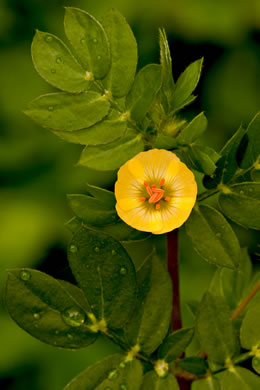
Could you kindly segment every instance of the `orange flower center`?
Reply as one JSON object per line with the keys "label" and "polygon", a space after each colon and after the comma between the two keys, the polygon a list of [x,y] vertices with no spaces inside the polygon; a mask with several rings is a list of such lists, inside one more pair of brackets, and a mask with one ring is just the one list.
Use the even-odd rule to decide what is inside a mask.
{"label": "orange flower center", "polygon": [[163,187],[165,183],[165,179],[163,178],[160,180],[160,188],[156,188],[158,187],[154,184],[151,185],[151,186],[145,181],[144,180],[144,185],[149,196],[149,198],[141,197],[140,200],[144,202],[147,201],[150,203],[154,203],[155,205],[155,209],[158,210],[161,208],[160,203],[159,203],[162,198],[166,201],[169,201],[171,197],[167,196],[164,197],[164,189],[162,188],[161,187]]}

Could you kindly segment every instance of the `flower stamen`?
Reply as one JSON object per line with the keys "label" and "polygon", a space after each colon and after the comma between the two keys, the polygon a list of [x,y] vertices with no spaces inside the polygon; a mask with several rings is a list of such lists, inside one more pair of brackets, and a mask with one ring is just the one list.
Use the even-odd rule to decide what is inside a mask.
{"label": "flower stamen", "polygon": [[169,196],[165,196],[164,199],[165,201],[169,201],[170,199],[170,197]]}
{"label": "flower stamen", "polygon": [[160,181],[160,185],[161,187],[165,184],[165,180],[163,177]]}
{"label": "flower stamen", "polygon": [[156,211],[157,210],[160,209],[160,204],[158,202],[155,206]]}
{"label": "flower stamen", "polygon": [[145,197],[141,197],[140,200],[141,201],[143,202],[147,200],[146,199]]}

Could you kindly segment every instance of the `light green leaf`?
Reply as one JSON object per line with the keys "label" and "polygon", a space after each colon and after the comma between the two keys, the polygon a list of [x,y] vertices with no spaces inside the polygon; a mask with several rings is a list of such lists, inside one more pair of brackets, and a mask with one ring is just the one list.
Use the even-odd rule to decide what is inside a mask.
{"label": "light green leaf", "polygon": [[169,113],[170,107],[170,103],[173,93],[175,84],[173,79],[172,72],[172,62],[171,55],[167,39],[165,29],[159,29],[159,33],[160,55],[160,61],[162,69],[162,88],[160,92],[162,97],[161,98],[165,111]]}
{"label": "light green leaf", "polygon": [[170,334],[164,341],[160,347],[158,353],[158,358],[163,359],[168,362],[171,362],[178,358],[185,350],[190,343],[194,335],[194,328],[183,328]]}
{"label": "light green leaf", "polygon": [[238,224],[252,229],[260,229],[260,182],[246,182],[232,185],[228,187],[224,187],[219,197],[219,205],[223,213],[229,218]]}
{"label": "light green leaf", "polygon": [[86,227],[82,226],[76,232],[73,237],[70,245],[68,254],[70,266],[77,281],[86,295],[95,315],[98,320],[105,320],[108,326],[112,328],[119,328],[124,324],[131,314],[135,303],[136,291],[136,278],[134,265],[127,253],[120,243],[104,233],[87,229]]}
{"label": "light green leaf", "polygon": [[155,142],[155,148],[170,150],[168,149],[174,149],[178,147],[178,144],[176,139],[170,136],[169,136],[162,134],[158,134],[158,135]]}
{"label": "light green leaf", "polygon": [[63,390],[107,390],[112,388],[116,390],[125,390],[123,389],[139,390],[142,380],[142,364],[136,359],[125,363],[125,356],[118,354],[112,355],[94,365],[89,367],[71,381]]}
{"label": "light green leaf", "polygon": [[196,61],[189,65],[182,74],[181,74],[176,83],[174,92],[171,101],[171,109],[175,109],[182,105],[189,97],[196,87],[198,83],[200,77],[202,66],[203,58]]}
{"label": "light green leaf", "polygon": [[237,338],[231,317],[231,312],[229,307],[221,297],[214,296],[208,292],[204,296],[201,302],[197,318],[197,332],[202,349],[207,355],[210,360],[216,363],[225,363],[226,359],[231,359],[238,351],[239,347]]}
{"label": "light green leaf", "polygon": [[159,377],[155,371],[149,371],[149,372],[145,374],[142,385],[140,389],[141,390],[179,390],[178,382],[177,381],[175,377],[171,375],[166,376],[168,377],[162,377],[164,378]]}
{"label": "light green leaf", "polygon": [[237,131],[228,141],[220,152],[221,158],[218,160],[216,172],[210,177],[206,176],[203,181],[204,186],[207,188],[214,188],[218,186],[218,184],[222,183],[226,184],[232,179],[238,167],[237,158],[237,154],[238,150],[246,131],[242,126]]}
{"label": "light green leaf", "polygon": [[33,336],[46,343],[59,347],[75,349],[83,348],[93,343],[96,339],[97,335],[89,330],[91,324],[87,314],[92,312],[82,291],[78,288],[66,282],[57,280],[46,274],[35,270],[27,269],[14,269],[8,271],[8,279],[6,293],[6,302],[9,313],[17,324]]}
{"label": "light green leaf", "polygon": [[240,336],[242,347],[249,350],[253,349],[255,347],[260,347],[260,300],[256,300],[252,306],[248,309],[242,323],[240,331]]}
{"label": "light green leaf", "polygon": [[68,142],[85,145],[97,145],[110,143],[124,135],[127,126],[126,121],[122,121],[119,114],[115,110],[111,110],[107,117],[105,117],[102,121],[97,123],[92,126],[85,129],[80,130],[71,132],[67,131],[53,131],[57,136],[63,139]]}
{"label": "light green leaf", "polygon": [[194,356],[196,357],[191,357],[193,356],[182,359],[181,358],[178,362],[178,366],[182,368],[182,369],[195,375],[205,375],[208,371],[208,365],[204,358]]}
{"label": "light green leaf", "polygon": [[127,135],[111,143],[106,145],[102,145],[98,147],[92,146],[87,146],[83,151],[79,160],[78,165],[84,166],[98,170],[104,171],[117,169],[127,161],[143,150],[144,146],[143,142],[140,135],[128,133]]}
{"label": "light green leaf", "polygon": [[102,22],[109,40],[111,52],[111,67],[104,81],[106,88],[110,91],[114,97],[121,97],[126,95],[130,89],[133,82],[136,70],[137,60],[137,46],[135,38],[130,27],[123,16],[116,10],[112,8],[105,16]]}
{"label": "light green leaf", "polygon": [[190,144],[194,141],[204,133],[207,127],[207,119],[203,112],[202,112],[193,119],[181,132],[177,139],[180,144]]}
{"label": "light green leaf", "polygon": [[260,136],[259,138],[260,130],[260,112],[258,112],[252,120],[248,126],[246,135],[247,135],[248,140],[248,144],[244,155],[241,163],[241,167],[245,169],[249,168],[251,166],[256,162],[259,157],[260,153]]}
{"label": "light green leaf", "polygon": [[116,202],[114,192],[110,191],[87,183],[86,186],[86,188],[89,194],[90,194],[95,198],[107,204],[108,206],[113,207],[114,207]]}
{"label": "light green leaf", "polygon": [[237,268],[240,256],[240,249],[238,240],[231,227],[221,213],[209,206],[205,205],[195,206],[190,217],[186,223],[186,231],[192,242],[195,250],[199,253],[199,255],[209,262],[217,265],[221,267],[225,267],[234,269]]}
{"label": "light green leaf", "polygon": [[216,162],[220,156],[216,153],[214,149],[208,147],[193,143],[188,146],[187,150],[184,149],[183,155],[184,162],[187,162],[187,165],[196,170],[203,173],[208,174],[212,174],[216,169]]}
{"label": "light green leaf", "polygon": [[99,94],[95,92],[87,92],[77,95],[73,95],[65,93],[53,93],[41,96],[33,100],[28,106],[28,109],[24,112],[41,126],[56,130],[60,130],[73,131],[89,127],[101,120],[107,115],[110,107],[108,101]]}
{"label": "light green leaf", "polygon": [[108,72],[110,65],[110,55],[107,36],[102,26],[93,16],[82,10],[71,7],[66,7],[64,22],[65,32],[80,62],[86,71],[91,72],[96,79],[102,79]]}
{"label": "light green leaf", "polygon": [[89,82],[86,78],[86,73],[82,67],[75,60],[69,50],[60,39],[51,34],[42,32],[37,30],[32,43],[32,57],[34,65],[39,74],[50,84],[62,90],[75,93],[87,90],[89,86]]}
{"label": "light green leaf", "polygon": [[136,121],[142,120],[149,109],[154,100],[157,93],[160,88],[162,79],[161,66],[156,64],[149,64],[141,69],[138,73],[136,77],[132,87],[129,93],[126,98],[126,109],[130,111],[131,118]]}
{"label": "light green leaf", "polygon": [[177,107],[174,108],[171,113],[175,113],[180,110],[184,108],[188,105],[192,103],[192,102],[198,97],[194,95],[190,95],[188,98]]}
{"label": "light green leaf", "polygon": [[158,257],[154,253],[148,257],[137,273],[137,278],[139,289],[136,306],[131,318],[131,322],[125,327],[125,335],[129,345],[133,346],[139,344],[142,351],[148,354],[152,353],[161,343],[165,336],[168,330],[170,321],[172,297],[172,287],[169,275],[164,265]]}
{"label": "light green leaf", "polygon": [[252,366],[255,371],[259,374],[260,374],[260,359],[256,356],[254,356],[252,360]]}
{"label": "light green leaf", "polygon": [[221,390],[220,387],[220,383],[217,379],[212,377],[213,376],[208,376],[207,378],[198,380],[192,382],[191,390]]}
{"label": "light green leaf", "polygon": [[237,367],[237,366],[231,369],[226,370],[217,375],[221,385],[221,389],[236,390],[258,390],[260,387],[260,377],[254,374],[248,370],[242,367]]}
{"label": "light green leaf", "polygon": [[118,218],[115,208],[115,205],[111,207],[108,203],[108,205],[104,202],[89,196],[81,194],[68,194],[67,197],[71,208],[75,215],[81,219],[81,220],[87,224],[94,225],[100,225],[109,224],[115,222]]}

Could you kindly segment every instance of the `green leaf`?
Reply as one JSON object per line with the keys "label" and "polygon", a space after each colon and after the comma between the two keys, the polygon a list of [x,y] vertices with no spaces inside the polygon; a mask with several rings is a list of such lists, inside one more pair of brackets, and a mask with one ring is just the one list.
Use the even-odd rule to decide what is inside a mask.
{"label": "green leaf", "polygon": [[144,145],[140,135],[128,133],[127,135],[123,137],[118,140],[106,145],[102,145],[98,147],[92,146],[87,146],[83,151],[79,160],[78,165],[85,166],[94,169],[104,171],[117,169],[127,161],[133,157],[144,149]]}
{"label": "green leaf", "polygon": [[134,79],[137,63],[137,46],[135,38],[130,27],[123,16],[116,10],[112,9],[105,16],[102,22],[109,40],[111,52],[111,67],[104,81],[106,88],[110,91],[114,97],[122,97],[128,94]]}
{"label": "green leaf", "polygon": [[105,233],[110,235],[117,240],[122,242],[129,241],[135,241],[144,240],[151,236],[150,235],[150,234],[145,232],[139,231],[135,229],[132,228],[121,220],[116,221],[118,222],[112,224],[101,226],[96,227],[94,228],[104,232]]}
{"label": "green leaf", "polygon": [[260,300],[256,300],[252,306],[249,307],[247,311],[242,323],[240,331],[240,336],[242,347],[249,350],[253,349],[255,347],[260,347],[260,314],[259,316],[260,310]]}
{"label": "green leaf", "polygon": [[56,130],[62,130],[71,131],[78,130],[89,127],[93,125],[104,118],[108,113],[110,105],[106,99],[96,92],[87,92],[77,95],[73,95],[65,93],[53,93],[40,96],[29,103],[28,108],[25,113],[41,126]]}
{"label": "green leaf", "polygon": [[171,55],[167,39],[165,29],[159,29],[159,33],[160,55],[160,61],[162,69],[162,87],[161,91],[163,105],[166,112],[169,112],[170,108],[170,104],[174,89],[174,85],[175,86],[172,74],[172,62]]}
{"label": "green leaf", "polygon": [[71,381],[63,390],[107,390],[112,388],[116,390],[130,389],[133,390],[139,390],[142,380],[142,366],[140,362],[135,359],[125,363],[125,356],[118,354],[112,355],[94,365],[89,367]]}
{"label": "green leaf", "polygon": [[85,145],[97,145],[110,143],[124,135],[127,126],[126,121],[122,121],[118,112],[111,110],[111,112],[101,121],[88,128],[76,131],[53,131],[57,136],[64,140],[68,142]]}
{"label": "green leaf", "polygon": [[86,73],[83,68],[79,65],[63,42],[52,34],[41,32],[37,30],[32,43],[32,57],[34,65],[38,73],[50,84],[62,90],[75,93],[87,90],[89,86],[89,82],[86,78]]}
{"label": "green leaf", "polygon": [[251,177],[252,181],[256,182],[260,182],[260,163],[258,164],[257,164],[255,168],[251,171]]}
{"label": "green leaf", "polygon": [[240,255],[240,249],[238,240],[231,227],[221,213],[209,206],[205,205],[201,205],[195,207],[186,223],[186,231],[192,242],[195,249],[202,258],[221,267],[225,267],[234,269],[237,268]]}
{"label": "green leaf", "polygon": [[208,378],[197,380],[192,382],[191,390],[221,390],[219,381],[211,376],[206,377]]}
{"label": "green leaf", "polygon": [[202,66],[203,58],[196,61],[189,65],[182,74],[181,74],[176,83],[174,92],[171,101],[171,109],[175,109],[182,105],[190,96],[196,87],[198,83],[200,77]]}
{"label": "green leaf", "polygon": [[260,387],[260,377],[259,377],[248,370],[242,367],[237,367],[237,366],[231,369],[226,370],[217,375],[221,385],[221,389],[236,390],[258,390]]}
{"label": "green leaf", "polygon": [[225,184],[229,182],[233,177],[238,167],[237,158],[237,153],[240,145],[246,132],[244,128],[240,127],[235,134],[231,137],[223,148],[220,153],[221,157],[217,163],[217,168],[215,173],[210,177],[206,176],[203,181],[204,186],[207,188],[215,188],[221,183]]}
{"label": "green leaf", "polygon": [[174,108],[171,113],[175,113],[180,110],[184,108],[188,105],[192,103],[197,97],[198,96],[190,95],[188,98],[177,107]]}
{"label": "green leaf", "polygon": [[59,347],[75,349],[83,348],[91,344],[96,340],[97,335],[89,330],[90,321],[87,315],[92,312],[82,291],[77,287],[66,282],[57,280],[46,274],[35,270],[27,269],[14,269],[8,271],[8,279],[6,291],[6,302],[9,313],[17,324],[33,336],[46,343]]}
{"label": "green leaf", "polygon": [[189,311],[194,319],[195,319],[198,311],[199,303],[200,302],[193,300],[189,300],[191,301],[186,301],[185,303],[189,310]]}
{"label": "green leaf", "polygon": [[212,174],[216,169],[216,162],[220,156],[216,153],[214,149],[208,147],[193,143],[193,144],[188,145],[187,149],[184,149],[182,156],[185,163],[193,169],[195,169],[200,172],[207,174]]}
{"label": "green leaf", "polygon": [[254,356],[252,360],[252,366],[255,371],[259,374],[260,374],[260,359],[256,356]]}
{"label": "green leaf", "polygon": [[260,131],[260,112],[258,112],[249,124],[247,129],[247,133],[246,133],[248,140],[248,144],[240,166],[245,169],[249,168],[250,167],[256,162],[259,157],[260,153],[260,139],[259,135]]}
{"label": "green leaf", "polygon": [[126,98],[126,107],[130,112],[132,120],[138,121],[142,120],[149,109],[154,100],[157,93],[160,88],[162,80],[161,66],[156,64],[149,64],[142,68],[138,73],[136,77],[132,87],[129,93]]}
{"label": "green leaf", "polygon": [[195,375],[204,375],[207,373],[208,369],[208,365],[206,361],[203,358],[199,357],[188,357],[178,361],[178,367],[179,365],[182,369]]}
{"label": "green leaf", "polygon": [[163,359],[168,362],[171,362],[178,358],[185,350],[190,343],[194,335],[194,328],[183,328],[170,334],[164,341],[160,347],[158,353],[158,357],[159,359]]}
{"label": "green leaf", "polygon": [[73,237],[70,245],[68,254],[70,266],[77,281],[86,295],[94,313],[98,320],[104,320],[110,328],[120,328],[127,320],[131,314],[135,303],[136,293],[136,278],[134,265],[127,253],[120,243],[104,233],[90,230],[82,226],[76,232]]}
{"label": "green leaf", "polygon": [[116,202],[114,192],[92,185],[87,183],[86,186],[86,188],[89,194],[100,201],[106,203],[108,206],[113,207],[114,207]]}
{"label": "green leaf", "polygon": [[75,51],[77,57],[85,70],[92,73],[96,79],[102,79],[108,72],[110,65],[110,55],[108,41],[106,34],[102,26],[93,16],[82,10],[71,7],[65,7],[65,15],[64,22],[65,32],[69,40]]}
{"label": "green leaf", "polygon": [[162,134],[158,134],[155,144],[155,148],[164,149],[168,150],[169,149],[174,149],[178,147],[178,144],[176,138]]}
{"label": "green leaf", "polygon": [[140,389],[141,390],[179,390],[178,382],[174,376],[170,375],[167,376],[162,378],[157,375],[155,371],[149,371],[149,372],[145,374],[142,385]]}
{"label": "green leaf", "polygon": [[183,129],[178,137],[177,136],[178,143],[186,145],[190,144],[194,141],[204,133],[207,127],[207,119],[203,112],[198,115]]}
{"label": "green leaf", "polygon": [[231,359],[237,352],[239,347],[237,338],[231,317],[231,312],[229,307],[221,297],[214,296],[208,292],[204,296],[201,302],[197,318],[197,331],[202,349],[207,355],[209,359],[216,363],[225,363],[226,359]]}
{"label": "green leaf", "polygon": [[220,194],[219,199],[219,205],[223,213],[230,219],[238,224],[248,228],[255,229],[260,229],[260,182],[248,182],[231,185],[227,188],[223,188],[223,190]]}
{"label": "green leaf", "polygon": [[251,261],[246,248],[241,250],[239,265],[238,266],[238,270],[233,270],[225,268],[218,269],[215,273],[212,284],[210,290],[212,293],[216,293],[221,295],[230,306],[231,309],[235,309],[243,297],[251,279],[252,267]]}
{"label": "green leaf", "polygon": [[81,194],[71,194],[67,196],[68,200],[71,208],[75,215],[81,219],[86,223],[92,225],[100,225],[109,224],[115,222],[118,218],[115,208],[115,205],[111,207],[110,205],[92,197]]}
{"label": "green leaf", "polygon": [[129,345],[133,346],[139,344],[143,352],[149,354],[153,352],[161,343],[165,336],[168,330],[170,321],[172,297],[172,289],[171,280],[168,273],[160,259],[153,253],[146,260],[137,273],[137,280],[139,289],[136,306],[131,318],[131,322],[125,327],[125,334]]}

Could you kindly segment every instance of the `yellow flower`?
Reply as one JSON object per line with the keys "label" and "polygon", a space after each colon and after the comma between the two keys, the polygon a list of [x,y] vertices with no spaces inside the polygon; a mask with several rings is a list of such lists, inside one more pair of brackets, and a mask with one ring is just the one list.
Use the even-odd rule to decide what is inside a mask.
{"label": "yellow flower", "polygon": [[118,171],[118,179],[115,185],[116,209],[119,216],[124,222],[138,230],[160,234],[168,232],[180,226],[187,220],[196,201],[197,187],[192,171],[183,163],[179,159],[174,153],[161,149],[155,149],[140,153],[124,164]]}

